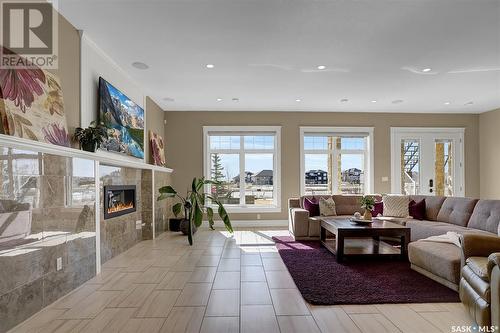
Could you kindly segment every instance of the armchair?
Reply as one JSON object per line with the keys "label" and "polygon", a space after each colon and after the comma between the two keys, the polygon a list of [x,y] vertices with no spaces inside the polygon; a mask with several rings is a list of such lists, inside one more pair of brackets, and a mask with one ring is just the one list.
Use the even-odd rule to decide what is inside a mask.
{"label": "armchair", "polygon": [[460,284],[459,289],[460,299],[479,326],[500,325],[500,295],[499,291],[500,285],[500,237],[473,233],[464,233],[461,238],[462,250],[462,266]]}

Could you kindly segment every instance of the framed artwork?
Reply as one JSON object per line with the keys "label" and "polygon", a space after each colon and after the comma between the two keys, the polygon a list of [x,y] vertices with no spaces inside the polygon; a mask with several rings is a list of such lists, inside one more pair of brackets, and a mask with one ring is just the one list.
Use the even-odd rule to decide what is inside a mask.
{"label": "framed artwork", "polygon": [[0,133],[52,144],[69,147],[70,143],[64,107],[62,90],[60,80],[56,75],[35,66],[17,69],[0,68]]}
{"label": "framed artwork", "polygon": [[138,158],[144,159],[144,110],[119,90],[101,77],[99,80],[100,121],[108,128],[108,139],[101,144],[101,148],[109,151],[113,151],[126,154]]}
{"label": "framed artwork", "polygon": [[163,138],[159,135],[155,133],[150,130],[149,133],[150,140],[151,146],[151,153],[153,160],[154,165],[161,166],[166,166],[164,147],[164,143]]}

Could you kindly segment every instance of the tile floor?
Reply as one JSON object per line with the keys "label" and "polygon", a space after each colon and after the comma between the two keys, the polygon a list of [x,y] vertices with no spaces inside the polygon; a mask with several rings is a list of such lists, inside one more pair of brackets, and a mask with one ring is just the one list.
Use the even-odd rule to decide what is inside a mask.
{"label": "tile floor", "polygon": [[428,304],[321,306],[311,306],[303,300],[271,240],[271,236],[287,234],[286,230],[249,229],[236,231],[232,237],[225,232],[201,230],[196,234],[194,246],[188,247],[186,238],[176,233],[166,233],[153,241],[144,241],[104,264],[101,274],[13,329],[12,332],[197,332],[209,333],[256,332],[260,333],[287,332],[451,332],[451,325],[470,325],[470,319],[461,304],[446,303]]}

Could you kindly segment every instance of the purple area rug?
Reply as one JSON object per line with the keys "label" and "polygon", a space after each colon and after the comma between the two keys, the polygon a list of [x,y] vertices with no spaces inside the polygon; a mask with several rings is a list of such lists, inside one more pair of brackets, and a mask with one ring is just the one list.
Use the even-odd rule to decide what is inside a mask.
{"label": "purple area rug", "polygon": [[309,241],[294,241],[292,237],[273,237],[280,255],[305,300],[312,304],[323,305],[348,304],[418,303],[437,302],[460,302],[458,293],[412,270],[408,262],[387,259],[377,260],[368,259],[337,263],[334,255],[321,246],[319,242]]}

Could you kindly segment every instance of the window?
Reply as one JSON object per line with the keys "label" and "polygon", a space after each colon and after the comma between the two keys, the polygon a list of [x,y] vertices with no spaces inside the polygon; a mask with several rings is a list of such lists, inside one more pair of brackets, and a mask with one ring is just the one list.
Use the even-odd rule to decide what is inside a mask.
{"label": "window", "polygon": [[372,162],[373,128],[345,128],[301,127],[301,194],[359,194],[370,193],[373,188],[373,171]]}
{"label": "window", "polygon": [[231,212],[253,212],[257,211],[270,212],[280,212],[280,127],[266,126],[250,127],[246,126],[222,127],[204,126],[204,174],[206,178],[219,181],[220,185],[213,185],[208,188],[211,194],[217,197]]}

